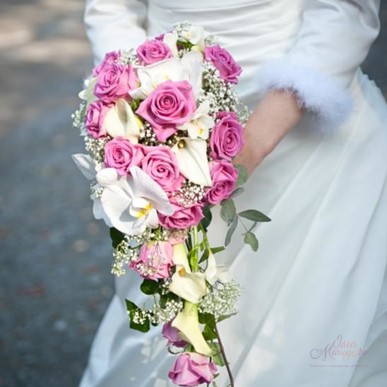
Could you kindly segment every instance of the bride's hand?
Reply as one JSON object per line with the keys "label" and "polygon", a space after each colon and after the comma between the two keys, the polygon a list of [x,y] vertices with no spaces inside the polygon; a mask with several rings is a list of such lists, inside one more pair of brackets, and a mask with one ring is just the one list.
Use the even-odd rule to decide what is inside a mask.
{"label": "bride's hand", "polygon": [[245,129],[245,145],[241,153],[234,159],[234,164],[239,164],[245,167],[250,175],[260,163],[276,146],[287,133],[298,123],[302,116],[304,111],[299,105],[297,97],[289,92],[285,91],[277,91],[273,90],[268,92],[254,110],[247,123]]}

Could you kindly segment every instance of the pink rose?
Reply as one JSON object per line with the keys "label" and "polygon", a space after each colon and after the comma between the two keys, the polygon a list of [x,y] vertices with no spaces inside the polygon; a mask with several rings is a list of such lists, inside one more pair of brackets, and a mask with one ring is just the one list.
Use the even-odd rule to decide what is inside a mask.
{"label": "pink rose", "polygon": [[171,216],[167,216],[160,214],[158,214],[161,225],[168,229],[172,228],[181,229],[186,229],[190,227],[198,224],[203,217],[202,208],[202,204],[195,204],[189,208],[183,207],[176,203],[172,203],[172,205],[174,212]]}
{"label": "pink rose", "polygon": [[171,269],[173,265],[172,255],[173,256],[173,246],[167,242],[159,241],[160,242],[151,243],[142,245],[138,258],[130,263],[129,267],[139,273],[144,278],[155,280],[160,279],[169,278]]}
{"label": "pink rose", "polygon": [[206,192],[206,198],[208,202],[215,205],[219,203],[223,200],[228,198],[234,190],[238,176],[237,170],[230,162],[224,161],[213,161],[209,163],[210,165],[210,170],[211,178],[213,183],[211,188]]}
{"label": "pink rose", "polygon": [[169,80],[159,85],[140,105],[136,112],[139,115],[149,122],[153,128],[157,138],[160,141],[164,141],[178,130],[175,126],[185,124],[190,118],[196,109],[196,105],[191,86],[187,81],[174,82]]}
{"label": "pink rose", "polygon": [[105,54],[105,56],[101,63],[93,69],[92,73],[94,77],[98,76],[99,74],[105,66],[112,64],[117,64],[119,60],[120,56],[120,51],[113,51]]}
{"label": "pink rose", "polygon": [[129,141],[121,137],[117,137],[106,144],[104,150],[104,162],[107,167],[115,168],[120,175],[124,175],[128,174],[129,169],[133,166],[138,166],[144,156],[143,150],[142,146],[137,144],[133,144]]}
{"label": "pink rose", "polygon": [[148,40],[137,48],[137,54],[142,64],[147,65],[161,61],[168,58],[172,57],[172,53],[168,46],[159,40]]}
{"label": "pink rose", "polygon": [[179,334],[179,330],[174,327],[172,327],[171,322],[167,322],[167,323],[163,325],[162,334],[168,341],[168,345],[172,345],[176,347],[184,348],[187,343],[183,340],[181,338]]}
{"label": "pink rose", "polygon": [[106,132],[103,128],[103,122],[106,112],[109,110],[110,106],[105,104],[102,101],[98,100],[91,103],[90,104],[87,109],[85,121],[85,124],[88,134],[95,138],[98,138],[106,136]]}
{"label": "pink rose", "polygon": [[178,165],[176,157],[169,147],[163,146],[159,146],[155,147],[144,147],[145,155],[141,162],[141,168],[167,192],[177,191],[181,187],[182,183],[185,179],[181,174]]}
{"label": "pink rose", "polygon": [[210,156],[216,159],[223,159],[230,160],[238,154],[242,149],[244,145],[243,127],[238,120],[236,113],[223,112],[218,114],[219,121],[217,121],[211,133],[210,144],[211,151]]}
{"label": "pink rose", "polygon": [[216,68],[219,72],[222,79],[228,82],[233,83],[238,83],[238,77],[241,73],[242,69],[235,61],[231,55],[227,50],[223,48],[218,45],[215,45],[206,47],[204,51],[206,61],[211,61]]}
{"label": "pink rose", "polygon": [[130,66],[124,65],[122,64],[110,63],[103,66],[103,67],[98,75],[96,84],[94,90],[94,95],[106,103],[115,102],[118,98],[128,97],[128,92],[138,87],[138,79],[134,69]]}
{"label": "pink rose", "polygon": [[208,384],[212,382],[217,371],[216,365],[209,360],[211,359],[201,354],[190,352],[185,352],[177,358],[173,367],[168,375],[172,382],[180,386],[198,386],[199,384],[206,383]]}

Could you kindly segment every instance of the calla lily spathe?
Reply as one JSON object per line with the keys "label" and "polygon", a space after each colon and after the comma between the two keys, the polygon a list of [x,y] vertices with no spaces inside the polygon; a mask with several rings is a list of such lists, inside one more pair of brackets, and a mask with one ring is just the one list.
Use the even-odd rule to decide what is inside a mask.
{"label": "calla lily spathe", "polygon": [[181,173],[188,179],[194,183],[203,186],[211,187],[212,183],[207,156],[207,142],[202,139],[192,139],[188,137],[185,137],[180,139],[176,145],[172,147],[172,151],[175,153]]}
{"label": "calla lily spathe", "polygon": [[135,67],[140,84],[138,88],[128,92],[133,99],[144,99],[163,82],[170,80],[176,82],[185,80],[189,82],[192,88],[196,100],[198,98],[202,85],[202,69],[203,55],[199,52],[189,52],[182,58],[174,57],[146,66],[141,66]]}
{"label": "calla lily spathe", "polygon": [[109,227],[114,227],[125,234],[130,235],[137,235],[145,231],[147,225],[154,227],[158,225],[157,211],[165,215],[170,215],[174,212],[166,194],[159,185],[150,178],[147,174],[137,167],[131,167],[129,176],[120,176],[114,168],[103,168],[99,165],[96,165],[90,156],[77,154],[73,156],[74,161],[85,177],[91,180],[96,179],[97,183],[94,187],[95,191],[101,188],[101,192],[93,196],[94,203],[93,208],[93,213],[96,219],[103,219]]}
{"label": "calla lily spathe", "polygon": [[121,137],[128,139],[133,143],[137,145],[138,140],[141,136],[141,130],[143,126],[142,122],[137,115],[135,115],[131,107],[128,102],[124,99],[119,99],[107,112],[103,122],[103,128],[112,138]]}

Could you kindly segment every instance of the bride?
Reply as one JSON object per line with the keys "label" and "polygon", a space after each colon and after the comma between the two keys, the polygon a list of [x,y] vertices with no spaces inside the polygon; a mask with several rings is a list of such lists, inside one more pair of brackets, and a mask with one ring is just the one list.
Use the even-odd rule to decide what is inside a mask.
{"label": "bride", "polygon": [[[238,387],[385,387],[387,383],[387,283],[386,274],[387,252],[387,106],[379,90],[359,68],[379,31],[378,0],[201,0],[186,2],[170,0],[88,0],[86,8],[85,21],[97,64],[108,50],[135,48],[147,38],[168,31],[175,22],[187,20],[200,25],[219,38],[220,43],[230,51],[243,69],[239,87],[240,97],[254,110],[246,127],[246,145],[237,162],[245,165],[251,174],[245,193],[239,197],[238,209],[258,208],[270,216],[273,221],[256,229],[261,248],[256,255],[236,240],[221,259],[231,266],[232,274],[244,287],[238,315],[220,325],[221,332]],[[142,304],[138,290],[139,280],[130,274],[116,280],[117,290],[93,343],[88,365],[81,382],[81,387],[165,387],[171,385],[166,376],[173,359],[166,355],[165,345],[157,329],[145,335],[129,329],[124,301],[125,297]],[[212,244],[221,243],[224,233],[221,222],[215,221],[211,232]],[[217,386],[227,386],[227,380],[217,378]]]}

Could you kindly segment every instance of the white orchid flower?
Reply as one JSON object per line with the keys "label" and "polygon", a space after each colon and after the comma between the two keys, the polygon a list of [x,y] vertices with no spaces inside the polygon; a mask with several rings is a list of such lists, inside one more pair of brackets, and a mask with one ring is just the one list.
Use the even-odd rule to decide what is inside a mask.
{"label": "white orchid flower", "polygon": [[125,234],[130,235],[137,235],[145,231],[148,225],[153,227],[157,226],[158,222],[157,211],[165,215],[171,215],[173,212],[173,208],[169,202],[166,194],[159,185],[138,167],[132,167],[130,170],[131,175],[125,176],[120,176],[114,168],[100,168],[89,155],[74,155],[73,158],[79,168],[86,178],[90,180],[96,179],[97,183],[94,187],[95,194],[92,197],[94,201],[93,209],[93,213],[96,219],[103,219],[109,227],[114,227]]}
{"label": "white orchid flower", "polygon": [[201,103],[191,118],[190,121],[178,127],[179,130],[184,130],[188,131],[189,138],[195,139],[197,138],[208,139],[209,134],[209,130],[214,126],[215,122],[213,118],[208,114],[210,110],[210,104],[208,100],[206,100],[202,103]]}
{"label": "white orchid flower", "polygon": [[86,101],[86,105],[88,105],[92,102],[96,100],[97,98],[94,94],[94,88],[97,81],[97,77],[90,77],[84,81],[84,89],[78,94],[79,98],[85,101]]}
{"label": "white orchid flower", "polygon": [[186,137],[180,139],[178,143],[170,149],[175,153],[177,159],[179,168],[182,174],[193,183],[204,186],[211,186],[212,184],[207,156],[207,143],[205,140],[197,138],[198,139],[184,138]]}
{"label": "white orchid flower", "polygon": [[131,107],[128,102],[124,99],[118,99],[113,107],[108,110],[104,119],[103,123],[103,127],[106,132],[113,138],[118,137],[122,137],[127,139],[136,144],[141,136],[141,130],[143,126],[142,122],[137,115],[135,115]]}
{"label": "white orchid flower", "polygon": [[142,66],[136,67],[137,74],[140,84],[138,88],[128,92],[133,99],[144,99],[162,83],[168,80],[171,80],[175,82],[185,80],[189,82],[192,87],[195,98],[196,100],[198,98],[202,84],[202,71],[203,55],[198,52],[189,52],[183,56],[183,58],[174,57],[146,66]]}
{"label": "white orchid flower", "polygon": [[191,43],[201,51],[204,51],[205,42],[204,37],[204,33],[205,31],[203,27],[198,25],[191,25],[184,29],[181,33],[182,37],[184,38]]}
{"label": "white orchid flower", "polygon": [[229,267],[225,265],[217,265],[216,262],[214,255],[211,251],[208,257],[207,263],[207,267],[205,271],[205,277],[207,281],[208,282],[213,286],[218,280],[222,283],[226,283],[230,282],[231,279],[229,273]]}
{"label": "white orchid flower", "polygon": [[172,322],[172,326],[179,330],[180,335],[182,339],[190,343],[194,346],[196,352],[200,353],[207,356],[212,356],[213,352],[212,350],[204,338],[202,333],[200,329],[198,318],[198,305],[196,305],[186,301],[183,309],[175,318]]}
{"label": "white orchid flower", "polygon": [[169,287],[169,290],[183,299],[195,304],[199,303],[203,296],[205,296],[208,292],[206,284],[206,276],[202,273],[196,272],[192,273],[189,264],[184,244],[181,243],[173,246],[173,261],[176,267],[176,270],[172,277],[172,281]]}

